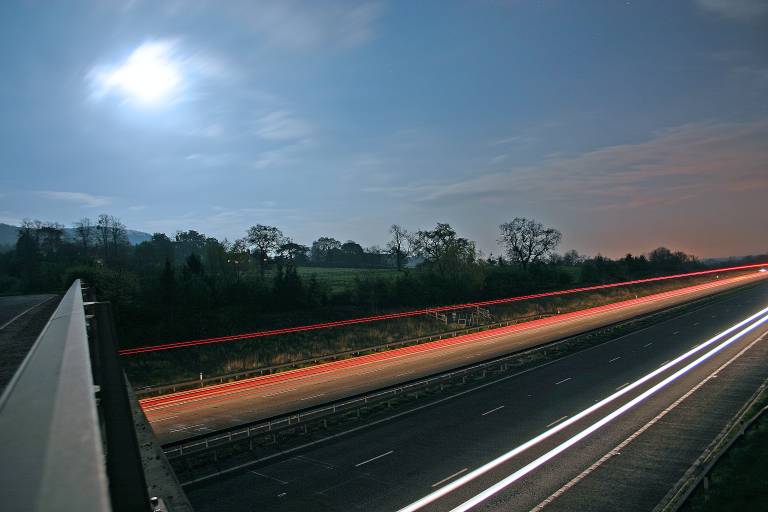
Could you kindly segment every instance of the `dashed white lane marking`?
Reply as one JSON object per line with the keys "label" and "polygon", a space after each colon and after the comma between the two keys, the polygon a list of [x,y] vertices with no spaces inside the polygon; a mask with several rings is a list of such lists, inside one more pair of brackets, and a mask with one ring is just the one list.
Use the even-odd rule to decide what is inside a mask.
{"label": "dashed white lane marking", "polygon": [[380,368],[374,369],[362,372],[357,372],[356,375],[362,375],[379,372],[389,369],[388,367],[382,367]]}
{"label": "dashed white lane marking", "polygon": [[485,412],[480,415],[483,416],[484,416],[492,413],[501,409],[505,407],[506,406],[502,405],[495,408]]}
{"label": "dashed white lane marking", "polygon": [[758,342],[765,338],[765,333],[758,338],[718,368],[711,374],[697,384],[691,389],[621,443],[559,489],[532,509],[530,512],[539,512],[544,508],[573,487],[609,459],[618,454],[635,439],[674,409],[681,403],[700,388],[711,379],[716,377],[718,373],[728,366],[747,351]]}
{"label": "dashed white lane marking", "polygon": [[179,426],[179,428],[174,429],[170,429],[169,432],[178,432],[191,429],[193,428],[200,427],[204,426],[204,424],[195,424],[197,425]]}
{"label": "dashed white lane marking", "polygon": [[676,335],[680,333],[680,331],[676,331],[672,333],[672,335]]}
{"label": "dashed white lane marking", "polygon": [[652,345],[654,343],[650,342],[648,343],[644,345],[643,344],[643,348],[646,348]]}
{"label": "dashed white lane marking", "polygon": [[278,499],[279,498],[283,497],[288,494],[285,492],[283,492],[277,495]]}
{"label": "dashed white lane marking", "polygon": [[455,473],[433,484],[432,485],[433,488],[438,486],[467,471],[469,469],[467,468],[463,468]]}
{"label": "dashed white lane marking", "polygon": [[286,393],[292,391],[294,391],[299,388],[289,388],[291,389],[287,389],[267,394],[261,395],[263,397],[270,397]]}
{"label": "dashed white lane marking", "polygon": [[355,467],[359,467],[366,464],[376,460],[394,453],[394,450],[390,450],[390,451],[377,456],[359,463],[355,465]]}
{"label": "dashed white lane marking", "polygon": [[396,376],[402,376],[409,375],[415,372],[413,371],[407,371],[409,372],[405,372],[397,374]]}
{"label": "dashed white lane marking", "polygon": [[611,363],[620,359],[621,359],[621,356],[619,356],[609,360],[608,362]]}
{"label": "dashed white lane marking", "polygon": [[566,415],[554,421],[547,425],[546,426],[545,428],[547,428],[551,427],[560,422],[568,418],[568,416]]}
{"label": "dashed white lane marking", "polygon": [[308,400],[313,398],[317,398],[325,395],[325,393],[321,393],[319,394],[313,395],[306,397],[300,399],[303,401]]}
{"label": "dashed white lane marking", "polygon": [[695,326],[698,326],[699,324],[699,322],[696,322],[691,325]]}
{"label": "dashed white lane marking", "polygon": [[616,392],[617,391],[621,389],[629,384],[629,382],[627,382],[623,384],[616,388]]}
{"label": "dashed white lane marking", "polygon": [[177,414],[178,415],[173,415],[165,417],[159,419],[155,419],[154,418],[153,423],[156,423],[165,421],[181,416]]}
{"label": "dashed white lane marking", "polygon": [[570,377],[568,378],[567,378],[555,383],[555,385],[558,385],[566,382],[573,379]]}
{"label": "dashed white lane marking", "polygon": [[250,473],[269,479],[273,480],[284,485],[288,485],[288,482],[271,476],[254,471],[250,471]]}

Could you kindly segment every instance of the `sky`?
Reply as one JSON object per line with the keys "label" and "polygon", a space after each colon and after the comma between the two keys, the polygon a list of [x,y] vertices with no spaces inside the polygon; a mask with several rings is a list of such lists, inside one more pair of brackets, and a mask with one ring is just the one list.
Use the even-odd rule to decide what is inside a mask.
{"label": "sky", "polygon": [[533,218],[564,232],[560,249],[613,256],[642,253],[663,245],[707,258],[768,252],[768,2],[761,0],[598,1],[393,1],[99,0],[63,2],[5,0],[0,7],[0,222],[18,224],[25,217],[70,224],[103,213],[117,215],[130,229],[169,233],[190,229],[233,241],[256,223],[276,225],[297,242],[308,244],[322,236],[384,246],[393,222],[415,231],[446,221],[487,254],[498,254],[498,225],[519,216]]}

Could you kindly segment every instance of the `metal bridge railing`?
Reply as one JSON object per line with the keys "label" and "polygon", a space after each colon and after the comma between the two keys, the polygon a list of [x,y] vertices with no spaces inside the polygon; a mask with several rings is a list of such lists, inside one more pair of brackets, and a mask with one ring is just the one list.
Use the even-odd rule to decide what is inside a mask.
{"label": "metal bridge railing", "polygon": [[78,279],[69,289],[0,398],[0,493],[4,510],[59,510],[64,511],[87,510],[112,511],[101,435],[94,391],[81,283]]}

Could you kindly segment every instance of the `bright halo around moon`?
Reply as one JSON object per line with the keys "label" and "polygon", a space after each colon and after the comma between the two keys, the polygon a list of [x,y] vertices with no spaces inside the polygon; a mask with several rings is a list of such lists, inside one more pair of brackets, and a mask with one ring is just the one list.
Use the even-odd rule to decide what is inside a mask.
{"label": "bright halo around moon", "polygon": [[134,51],[122,65],[99,73],[97,78],[100,83],[101,95],[109,93],[119,93],[129,99],[146,104],[158,104],[170,100],[181,87],[182,77],[179,67],[172,59],[173,46],[168,43],[145,43]]}

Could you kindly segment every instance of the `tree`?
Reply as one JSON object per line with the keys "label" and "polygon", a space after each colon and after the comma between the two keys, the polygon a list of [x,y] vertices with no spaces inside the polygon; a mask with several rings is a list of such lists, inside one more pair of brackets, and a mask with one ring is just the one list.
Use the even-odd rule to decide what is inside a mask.
{"label": "tree", "polygon": [[64,226],[58,223],[52,222],[45,222],[39,229],[39,241],[40,249],[45,257],[50,258],[57,254],[62,247],[63,241]]}
{"label": "tree", "polygon": [[128,246],[127,230],[120,220],[112,215],[100,214],[97,220],[96,230],[104,261],[116,261],[120,255],[120,251]]}
{"label": "tree", "polygon": [[576,250],[572,249],[568,251],[563,255],[562,264],[569,266],[576,266],[582,264],[586,258],[582,255],[580,255]]}
{"label": "tree", "polygon": [[364,265],[364,251],[361,245],[349,239],[346,243],[342,244],[340,250],[342,259],[341,263],[345,266],[353,266],[355,267]]}
{"label": "tree", "polygon": [[501,234],[497,241],[503,246],[512,261],[519,264],[523,269],[527,269],[529,265],[537,263],[554,250],[562,238],[562,234],[554,228],[544,227],[542,223],[531,219],[517,217],[510,222],[504,223],[499,226]]}
{"label": "tree", "polygon": [[333,253],[341,250],[341,242],[331,237],[321,237],[314,241],[311,248],[311,259],[314,264],[328,264],[332,262],[333,258]]}
{"label": "tree", "polygon": [[306,263],[308,259],[309,247],[294,242],[287,238],[287,241],[280,246],[277,252],[280,256],[288,259],[296,264]]}
{"label": "tree", "polygon": [[95,232],[95,228],[90,219],[86,217],[75,223],[74,228],[77,238],[82,248],[83,254],[86,257],[90,251],[91,244],[94,240]]}
{"label": "tree", "polygon": [[247,239],[250,245],[254,247],[254,252],[259,261],[260,277],[264,277],[266,267],[270,254],[277,250],[280,246],[284,239],[282,232],[276,227],[258,224],[249,228],[247,235]]}
{"label": "tree", "polygon": [[410,237],[410,244],[413,248],[415,253],[429,262],[434,263],[452,254],[468,262],[474,261],[476,254],[474,242],[456,236],[456,232],[448,223],[438,223],[433,230],[420,230]]}
{"label": "tree", "polygon": [[474,242],[462,237],[458,237],[454,229],[448,223],[438,223],[433,230],[421,230],[412,235],[409,242],[416,255],[422,257],[427,265],[433,268],[440,274],[446,274],[463,265],[469,264],[474,262],[477,254]]}
{"label": "tree", "polygon": [[205,235],[195,230],[188,230],[186,231],[176,231],[174,238],[174,253],[177,262],[185,262],[189,255],[194,254],[201,256],[204,252],[207,239]]}
{"label": "tree", "polygon": [[203,275],[204,271],[202,262],[199,256],[198,257],[194,252],[187,257],[186,261],[185,270],[189,273],[195,275]]}
{"label": "tree", "polygon": [[393,224],[390,229],[391,238],[387,245],[388,252],[392,255],[395,260],[397,270],[402,271],[406,258],[410,255],[409,238],[409,234],[406,229],[396,224]]}

